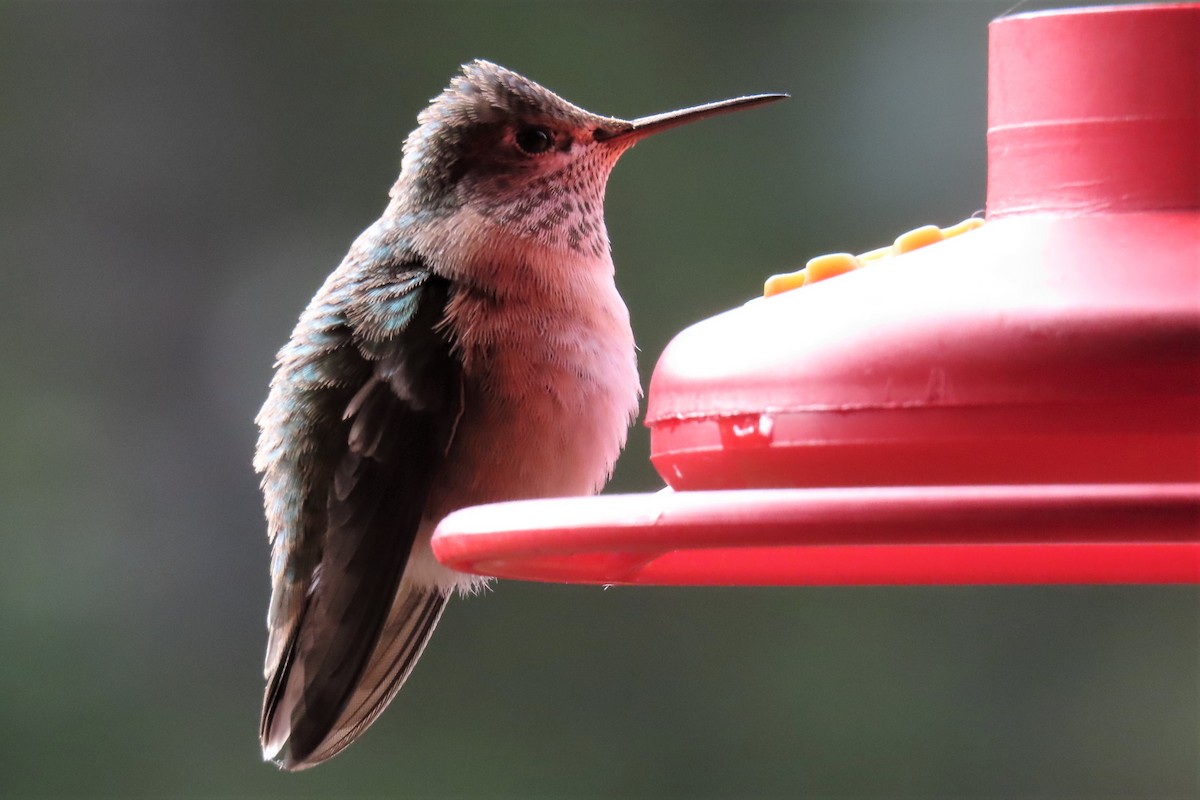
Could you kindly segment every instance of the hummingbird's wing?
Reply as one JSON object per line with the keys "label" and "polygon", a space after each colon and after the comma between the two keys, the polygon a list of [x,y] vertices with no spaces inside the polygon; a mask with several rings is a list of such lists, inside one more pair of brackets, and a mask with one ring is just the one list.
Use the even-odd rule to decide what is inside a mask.
{"label": "hummingbird's wing", "polygon": [[402,684],[439,617],[446,599],[442,590],[400,585],[437,465],[447,451],[462,404],[461,375],[449,341],[439,327],[451,284],[409,260],[363,267],[348,259],[316,295],[281,354],[270,394],[258,419],[261,431],[255,465],[264,474],[262,484],[272,546],[272,601],[268,618],[267,685],[260,729],[265,756],[292,770],[319,763],[340,751],[376,717]]}

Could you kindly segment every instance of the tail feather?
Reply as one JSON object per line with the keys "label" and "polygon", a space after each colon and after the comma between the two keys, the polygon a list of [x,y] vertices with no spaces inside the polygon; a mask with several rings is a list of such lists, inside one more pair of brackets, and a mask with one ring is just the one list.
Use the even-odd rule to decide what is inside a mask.
{"label": "tail feather", "polygon": [[[329,759],[353,742],[387,706],[405,681],[422,652],[444,609],[447,593],[439,588],[415,587],[405,582],[396,594],[374,650],[351,694],[339,709],[322,708],[320,703],[307,702],[312,687],[306,683],[303,656],[298,651],[297,636],[293,635],[286,654],[268,685],[264,703],[261,734],[264,757],[290,770],[306,769]],[[303,626],[302,618],[296,627],[297,633]]]}

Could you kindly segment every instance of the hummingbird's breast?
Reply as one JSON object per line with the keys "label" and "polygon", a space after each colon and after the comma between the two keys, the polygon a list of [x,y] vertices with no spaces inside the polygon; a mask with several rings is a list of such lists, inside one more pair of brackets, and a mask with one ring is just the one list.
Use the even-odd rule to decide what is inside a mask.
{"label": "hummingbird's breast", "polygon": [[637,414],[640,391],[633,337],[627,311],[609,275],[602,278],[586,271],[564,286],[540,287],[500,297],[461,287],[448,302],[447,321],[463,364],[464,404],[442,475],[433,483],[439,489],[429,511],[439,515],[467,505],[516,499],[593,494],[604,485],[626,440],[628,427]]}
{"label": "hummingbird's breast", "polygon": [[605,484],[626,441],[629,426],[637,416],[640,393],[635,347],[627,309],[616,288],[602,217],[593,226],[604,245],[596,250],[541,246],[467,207],[412,236],[417,252],[453,283],[444,322],[462,366],[462,408],[447,454],[433,479],[422,526],[407,573],[412,582],[471,591],[481,580],[443,568],[433,557],[428,542],[438,521],[458,508],[490,502],[594,494]]}

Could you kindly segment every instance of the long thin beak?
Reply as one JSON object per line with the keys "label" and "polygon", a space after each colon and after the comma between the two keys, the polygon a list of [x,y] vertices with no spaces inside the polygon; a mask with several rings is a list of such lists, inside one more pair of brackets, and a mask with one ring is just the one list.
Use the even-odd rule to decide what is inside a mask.
{"label": "long thin beak", "polygon": [[627,123],[629,127],[597,130],[594,135],[597,141],[615,142],[619,141],[631,143],[660,132],[712,116],[755,107],[787,98],[787,94],[774,93],[745,96],[639,118]]}

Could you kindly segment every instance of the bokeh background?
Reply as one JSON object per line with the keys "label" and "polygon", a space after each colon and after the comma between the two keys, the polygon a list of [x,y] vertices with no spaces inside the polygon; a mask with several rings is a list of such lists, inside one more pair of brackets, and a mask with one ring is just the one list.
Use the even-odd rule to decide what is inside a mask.
{"label": "bokeh background", "polygon": [[[630,305],[646,379],[666,341],[683,326],[755,296],[764,277],[825,251],[866,251],[921,223],[951,224],[983,207],[986,25],[1013,2],[872,3],[628,2],[67,3],[2,1],[0,13],[0,796],[170,797],[1196,797],[1200,792],[1200,591],[1188,587],[1038,588],[607,589],[503,582],[489,595],[453,604],[414,676],[381,721],[344,755],[308,774],[288,775],[260,762],[256,739],[269,559],[250,452],[272,362],[299,311],[357,233],[380,213],[414,115],[464,61],[484,56],[519,70],[594,111],[631,117],[751,91],[790,91],[791,102],[674,132],[637,147],[615,170],[606,207],[620,286]],[[658,489],[640,426],[609,491]]]}

